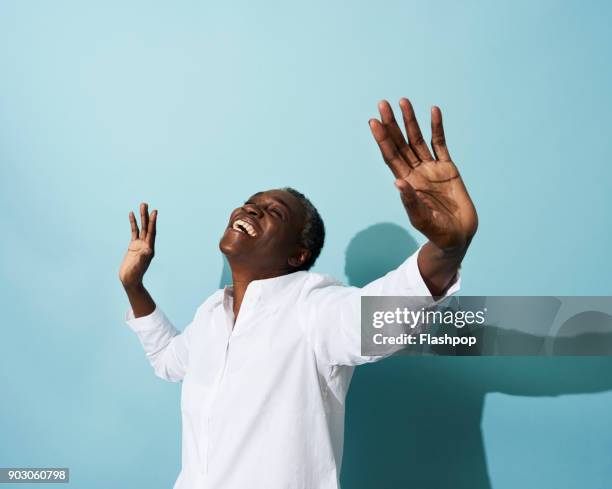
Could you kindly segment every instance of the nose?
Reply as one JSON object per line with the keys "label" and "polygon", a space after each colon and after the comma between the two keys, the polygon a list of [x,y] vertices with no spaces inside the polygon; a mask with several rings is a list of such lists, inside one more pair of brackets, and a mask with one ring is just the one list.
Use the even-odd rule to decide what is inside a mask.
{"label": "nose", "polygon": [[263,216],[263,212],[257,205],[249,203],[244,205],[243,208],[247,213],[248,214],[255,217],[259,219]]}

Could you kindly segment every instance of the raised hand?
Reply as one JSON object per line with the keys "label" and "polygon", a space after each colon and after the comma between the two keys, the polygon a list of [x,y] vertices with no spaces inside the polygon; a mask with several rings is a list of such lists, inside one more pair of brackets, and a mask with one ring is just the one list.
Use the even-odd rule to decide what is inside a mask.
{"label": "raised hand", "polygon": [[407,136],[406,140],[397,123],[392,109],[387,101],[380,102],[378,107],[382,120],[372,119],[369,122],[372,133],[380,149],[384,160],[396,178],[396,185],[400,192],[401,198],[413,226],[421,232],[441,250],[465,250],[476,232],[478,221],[476,211],[456,166],[452,161],[446,145],[441,112],[437,106],[431,109],[432,146],[433,156],[424,140],[409,99],[401,98],[400,105]]}
{"label": "raised hand", "polygon": [[140,205],[141,225],[140,231],[133,212],[129,212],[129,219],[131,227],[131,240],[127,251],[120,268],[119,275],[121,281],[125,288],[134,288],[142,286],[143,278],[154,256],[154,251],[156,228],[157,210],[153,210],[149,216],[148,206],[145,202]]}

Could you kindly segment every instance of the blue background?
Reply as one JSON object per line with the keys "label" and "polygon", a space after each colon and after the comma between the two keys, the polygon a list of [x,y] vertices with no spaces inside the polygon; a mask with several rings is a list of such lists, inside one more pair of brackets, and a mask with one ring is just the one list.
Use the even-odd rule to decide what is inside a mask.
{"label": "blue background", "polygon": [[[0,283],[3,325],[0,347],[0,466],[66,466],[72,469],[71,488],[172,487],[180,464],[179,387],[154,378],[135,337],[123,323],[127,303],[116,274],[129,239],[128,211],[144,200],[160,209],[157,254],[146,281],[155,298],[180,328],[190,320],[197,306],[219,285],[224,264],[216,246],[230,210],[257,190],[292,184],[317,204],[328,226],[327,244],[315,268],[356,284],[345,271],[347,245],[361,231],[377,223],[408,224],[392,181],[366,126],[379,100],[410,96],[427,134],[430,105],[442,106],[449,146],[478,208],[481,226],[463,267],[463,293],[498,295],[612,295],[609,211],[612,206],[609,117],[612,107],[610,58],[612,5],[606,1],[420,2],[245,2],[42,2],[1,1],[0,6]],[[609,487],[612,476],[612,362],[605,359],[512,359],[491,369],[490,359],[430,359],[411,370],[401,391],[405,404],[380,405],[372,412],[363,403],[349,412],[344,478],[347,489],[357,487],[377,472],[361,462],[352,428],[359,421],[375,428],[368,436],[383,456],[388,446],[400,462],[376,487],[470,487],[474,489],[528,487]],[[416,453],[403,455],[391,421],[416,426],[426,420],[445,429],[428,438],[426,430],[407,432]],[[358,370],[353,397],[373,395],[366,387],[392,371],[393,360]],[[505,387],[482,381],[486,372],[508,376]],[[545,370],[539,386],[521,388],[521,381]],[[474,406],[461,401],[474,384],[479,391]],[[415,460],[419,446],[430,446],[432,456]],[[573,384],[547,389],[559,377],[574,379]],[[448,431],[455,429],[454,441],[472,440],[460,447],[448,443]],[[588,384],[593,377],[608,379],[600,385]],[[374,247],[386,248],[384,232]],[[424,238],[409,230],[418,243]]]}

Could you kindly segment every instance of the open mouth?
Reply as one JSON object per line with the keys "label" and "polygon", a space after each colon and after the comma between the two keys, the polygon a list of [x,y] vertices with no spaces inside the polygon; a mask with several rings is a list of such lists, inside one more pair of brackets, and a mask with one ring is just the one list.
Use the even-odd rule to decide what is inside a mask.
{"label": "open mouth", "polygon": [[242,219],[236,219],[232,225],[232,229],[243,233],[248,235],[253,238],[257,237],[257,233],[254,227],[249,223]]}

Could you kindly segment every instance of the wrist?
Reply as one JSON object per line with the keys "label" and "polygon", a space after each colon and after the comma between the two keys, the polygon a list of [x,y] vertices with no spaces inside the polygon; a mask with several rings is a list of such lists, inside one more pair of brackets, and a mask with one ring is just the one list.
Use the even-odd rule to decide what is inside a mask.
{"label": "wrist", "polygon": [[441,253],[446,257],[450,258],[455,257],[462,257],[466,254],[469,244],[467,243],[461,243],[456,245],[444,248],[441,249]]}
{"label": "wrist", "polygon": [[435,254],[442,258],[462,258],[466,253],[469,246],[470,240],[464,241],[459,241],[452,243],[446,243],[443,245],[439,245],[434,242],[430,240],[428,243],[429,246],[435,250]]}
{"label": "wrist", "polygon": [[138,281],[136,282],[129,282],[123,283],[124,290],[129,293],[141,293],[146,291],[146,290],[142,281]]}

